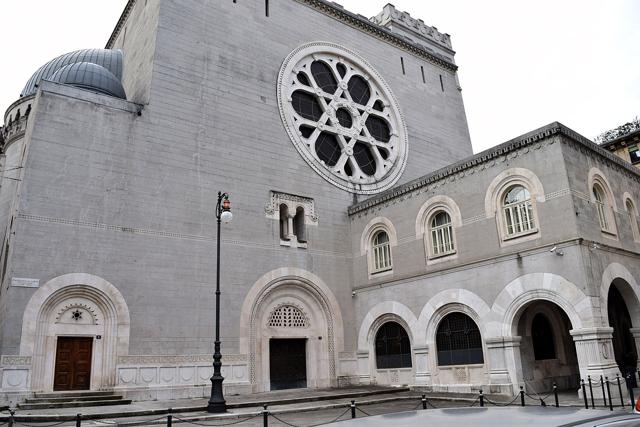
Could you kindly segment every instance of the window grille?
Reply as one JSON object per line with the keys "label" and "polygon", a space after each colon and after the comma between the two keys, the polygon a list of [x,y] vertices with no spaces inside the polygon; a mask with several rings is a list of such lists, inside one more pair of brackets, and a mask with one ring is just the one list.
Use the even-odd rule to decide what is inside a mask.
{"label": "window grille", "polygon": [[374,272],[378,272],[388,270],[392,267],[389,241],[389,237],[385,231],[380,231],[376,233],[373,239],[373,249]]}
{"label": "window grille", "polygon": [[379,329],[376,335],[375,341],[376,363],[377,369],[387,369],[412,367],[410,344],[410,340],[406,332],[402,326],[395,322],[387,322]]}
{"label": "window grille", "polygon": [[609,231],[609,224],[607,216],[607,212],[608,208],[605,197],[604,192],[601,186],[596,183],[593,187],[593,193],[595,200],[596,210],[597,208],[599,222],[602,230]]}
{"label": "window grille", "polygon": [[533,208],[529,191],[523,186],[518,185],[510,188],[504,197],[503,202],[503,212],[507,237],[516,236],[525,233],[535,229],[535,222],[533,212]]}
{"label": "window grille", "polygon": [[432,218],[430,222],[431,232],[431,248],[433,256],[439,256],[451,253],[455,251],[453,236],[453,229],[450,215],[444,211],[438,211]]}
{"label": "window grille", "polygon": [[539,313],[534,316],[532,321],[531,334],[533,343],[535,360],[556,359],[556,354],[553,329],[548,319],[545,315]]}
{"label": "window grille", "polygon": [[268,326],[272,327],[293,328],[303,328],[308,326],[308,320],[302,311],[298,308],[291,305],[285,305],[277,308],[272,312],[269,319]]}
{"label": "window grille", "polygon": [[439,366],[473,364],[479,364],[484,363],[482,345],[482,340],[479,329],[473,320],[468,316],[462,313],[456,312],[446,315],[440,323],[437,330],[436,339],[438,362]]}

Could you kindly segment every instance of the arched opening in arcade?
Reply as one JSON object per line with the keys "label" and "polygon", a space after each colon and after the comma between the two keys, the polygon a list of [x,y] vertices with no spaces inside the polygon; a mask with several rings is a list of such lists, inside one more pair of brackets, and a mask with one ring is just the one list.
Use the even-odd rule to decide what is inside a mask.
{"label": "arched opening in arcade", "polygon": [[634,382],[633,386],[635,386],[638,357],[635,339],[631,331],[634,325],[633,318],[637,321],[637,317],[632,317],[632,311],[636,316],[639,309],[637,299],[630,285],[624,279],[618,278],[614,280],[609,288],[607,302],[607,308],[609,325],[613,328],[612,342],[614,351],[615,360],[623,376],[630,374],[629,378]]}
{"label": "arched opening in arcade", "polygon": [[569,332],[573,328],[566,313],[557,304],[544,300],[536,300],[525,306],[516,320],[517,324],[517,333],[521,337],[520,348],[520,355],[522,367],[522,377],[518,381],[523,381],[528,393],[543,393],[552,391],[554,382],[560,390],[576,390],[579,386],[579,368],[574,341]]}
{"label": "arched opening in arcade", "polygon": [[395,385],[402,384],[409,384],[413,375],[412,362],[411,341],[405,327],[400,322],[386,319],[382,322],[375,332],[374,348],[375,354],[375,382],[378,384]]}

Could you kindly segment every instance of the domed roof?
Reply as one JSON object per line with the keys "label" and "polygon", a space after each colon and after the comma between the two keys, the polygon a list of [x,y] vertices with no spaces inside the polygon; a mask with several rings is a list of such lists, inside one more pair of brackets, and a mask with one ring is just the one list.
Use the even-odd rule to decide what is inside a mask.
{"label": "domed roof", "polygon": [[72,85],[116,97],[126,99],[126,95],[123,87],[121,83],[109,70],[102,66],[93,63],[85,62],[79,62],[64,66],[54,73],[48,80],[59,83]]}
{"label": "domed roof", "polygon": [[38,83],[43,79],[50,80],[53,75],[59,70],[64,67],[71,64],[83,62],[95,64],[105,68],[119,81],[122,79],[123,57],[122,51],[118,50],[102,49],[85,49],[68,53],[60,56],[48,62],[37,70],[28,81],[21,93],[20,97],[31,95],[36,92]]}

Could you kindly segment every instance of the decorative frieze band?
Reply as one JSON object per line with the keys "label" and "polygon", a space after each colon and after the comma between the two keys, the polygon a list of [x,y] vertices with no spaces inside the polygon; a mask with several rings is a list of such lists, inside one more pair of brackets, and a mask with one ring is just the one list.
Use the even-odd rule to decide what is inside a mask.
{"label": "decorative frieze band", "polygon": [[[135,355],[119,356],[116,362],[120,365],[182,365],[191,364],[212,363],[212,354],[205,354],[203,355]],[[222,359],[223,363],[228,362],[247,362],[247,356],[243,354],[223,354]]]}
{"label": "decorative frieze band", "polygon": [[4,367],[11,366],[27,366],[31,365],[32,361],[31,356],[6,355],[2,355],[0,360],[0,364]]}

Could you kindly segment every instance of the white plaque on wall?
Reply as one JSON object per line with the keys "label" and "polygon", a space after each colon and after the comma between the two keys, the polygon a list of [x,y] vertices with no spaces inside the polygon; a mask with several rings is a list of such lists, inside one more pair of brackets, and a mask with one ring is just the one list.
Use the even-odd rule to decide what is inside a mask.
{"label": "white plaque on wall", "polygon": [[11,281],[11,286],[17,287],[38,288],[39,286],[39,279],[23,278],[19,278],[13,277]]}

